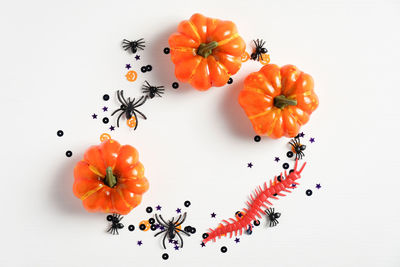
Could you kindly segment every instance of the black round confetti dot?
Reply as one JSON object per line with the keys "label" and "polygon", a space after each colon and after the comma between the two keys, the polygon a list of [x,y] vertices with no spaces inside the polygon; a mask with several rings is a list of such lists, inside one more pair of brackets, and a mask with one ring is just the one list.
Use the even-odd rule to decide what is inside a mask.
{"label": "black round confetti dot", "polygon": [[165,254],[162,254],[162,258],[165,260],[166,260],[170,257],[169,256],[167,253],[163,253]]}
{"label": "black round confetti dot", "polygon": [[104,124],[107,124],[109,121],[110,120],[106,117],[105,116],[102,120]]}
{"label": "black round confetti dot", "polygon": [[313,190],[308,189],[307,191],[306,189],[306,194],[307,196],[311,196],[313,192],[311,191]]}
{"label": "black round confetti dot", "polygon": [[233,82],[233,78],[232,80],[231,76],[227,82],[227,84],[232,84]]}
{"label": "black round confetti dot", "polygon": [[293,170],[295,169],[291,169],[289,172],[289,174],[295,171]]}
{"label": "black round confetti dot", "polygon": [[58,130],[57,132],[57,136],[62,137],[64,133],[62,130]]}
{"label": "black round confetti dot", "polygon": [[175,90],[176,89],[179,87],[179,83],[175,82],[173,84],[172,82],[172,86]]}
{"label": "black round confetti dot", "polygon": [[222,253],[226,253],[227,252],[227,248],[228,247],[225,246],[221,247],[221,251]]}
{"label": "black round confetti dot", "polygon": [[67,152],[66,150],[66,155],[67,157],[71,157],[72,155],[72,151],[68,150]]}
{"label": "black round confetti dot", "polygon": [[293,152],[292,151],[288,151],[286,155],[288,156],[286,157],[292,158],[293,156]]}
{"label": "black round confetti dot", "polygon": [[111,98],[110,97],[108,94],[104,94],[103,96],[103,100],[106,101],[107,101]]}
{"label": "black round confetti dot", "polygon": [[187,232],[189,232],[190,233],[192,229],[192,227],[190,226],[186,226],[185,228],[184,226],[184,231]]}
{"label": "black round confetti dot", "polygon": [[152,224],[154,225],[151,225],[150,229],[153,231],[155,231],[157,229],[156,225]]}
{"label": "black round confetti dot", "polygon": [[273,195],[273,196],[277,196],[277,193],[276,193],[274,194]]}
{"label": "black round confetti dot", "polygon": [[255,226],[259,226],[260,225],[260,221],[258,220],[254,220],[254,222],[253,222]]}
{"label": "black round confetti dot", "polygon": [[261,138],[260,136],[256,135],[254,138],[255,143],[256,142],[260,142]]}
{"label": "black round confetti dot", "polygon": [[282,165],[283,169],[288,169],[289,168],[289,164],[287,163],[285,163]]}
{"label": "black round confetti dot", "polygon": [[283,177],[280,175],[277,177],[277,179],[280,183],[282,180],[281,178]]}
{"label": "black round confetti dot", "polygon": [[203,233],[202,238],[205,239],[209,236],[208,233]]}
{"label": "black round confetti dot", "polygon": [[246,231],[247,234],[250,235],[252,234],[252,232],[251,228],[248,228]]}
{"label": "black round confetti dot", "polygon": [[109,215],[106,217],[107,221],[112,221],[113,217],[112,215]]}
{"label": "black round confetti dot", "polygon": [[147,71],[146,66],[142,66],[141,68],[141,72],[144,73]]}
{"label": "black round confetti dot", "polygon": [[187,201],[184,202],[184,205],[185,207],[189,207],[191,204],[191,202],[187,200]]}
{"label": "black round confetti dot", "polygon": [[148,220],[150,224],[154,224],[155,223],[155,219],[153,218],[151,218]]}
{"label": "black round confetti dot", "polygon": [[150,72],[152,70],[152,66],[151,65],[147,65],[146,67],[146,71]]}
{"label": "black round confetti dot", "polygon": [[191,230],[190,233],[195,234],[196,232],[196,228],[192,227],[191,226]]}
{"label": "black round confetti dot", "polygon": [[146,210],[147,213],[151,213],[153,211],[152,207],[147,207]]}
{"label": "black round confetti dot", "polygon": [[139,227],[139,229],[143,231],[144,230],[146,229],[146,225],[144,224],[140,224]]}
{"label": "black round confetti dot", "polygon": [[134,225],[129,225],[128,228],[129,231],[134,231],[135,227]]}
{"label": "black round confetti dot", "polygon": [[169,54],[170,52],[170,48],[166,47],[165,47],[163,51],[164,51],[165,54]]}

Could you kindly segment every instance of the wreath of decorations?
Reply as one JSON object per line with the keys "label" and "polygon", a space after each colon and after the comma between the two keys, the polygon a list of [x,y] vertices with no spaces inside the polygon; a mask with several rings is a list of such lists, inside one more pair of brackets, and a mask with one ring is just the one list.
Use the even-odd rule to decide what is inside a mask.
{"label": "wreath of decorations", "polygon": [[[276,227],[282,214],[271,207],[271,198],[275,200],[299,186],[297,182],[306,163],[298,164],[306,155],[305,135],[299,128],[309,121],[311,113],[318,107],[318,98],[315,93],[313,79],[293,65],[288,65],[281,67],[271,64],[265,40],[258,38],[252,41],[250,55],[246,50],[246,44],[238,32],[235,23],[206,17],[200,14],[195,14],[188,20],[181,21],[176,32],[169,37],[169,47],[163,48],[163,53],[170,56],[175,68],[175,75],[178,81],[173,82],[170,87],[155,85],[147,80],[140,86],[142,95],[125,97],[123,90],[116,90],[114,99],[118,101],[119,106],[114,107],[110,116],[117,122],[109,126],[109,116],[105,116],[109,110],[109,105],[102,106],[100,110],[90,115],[92,120],[101,119],[111,133],[120,127],[120,120],[125,120],[129,129],[138,130],[139,118],[147,120],[146,116],[138,109],[156,97],[161,98],[171,89],[179,89],[179,82],[189,83],[196,90],[203,91],[233,83],[232,76],[239,71],[241,65],[249,60],[259,62],[263,67],[257,72],[249,74],[245,80],[238,101],[252,124],[256,135],[253,141],[260,142],[263,135],[271,138],[290,137],[286,158],[295,162],[292,170],[288,161],[282,164],[283,172],[275,176],[270,182],[258,187],[247,203],[247,208],[237,211],[231,219],[222,221],[215,228],[203,233],[200,247],[205,247],[208,241],[214,241],[218,238],[235,235],[234,243],[239,243],[241,234],[251,235],[256,227],[261,225],[260,219],[264,216],[269,227]],[[84,208],[91,212],[100,212],[107,213],[106,220],[108,224],[106,232],[116,236],[124,229],[123,218],[140,203],[150,184],[144,174],[144,166],[140,163],[138,150],[129,145],[121,145],[106,132],[100,135],[100,145],[88,147],[81,161],[75,165],[73,193],[82,201]],[[177,208],[175,216],[162,217],[160,205],[145,207],[149,217],[136,224],[138,230],[155,232],[153,236],[161,239],[162,248],[166,249],[169,243],[176,251],[183,248],[184,237],[188,238],[197,232],[196,227],[187,224],[188,212],[191,202],[187,200],[183,202],[184,208]],[[146,48],[144,37],[132,40],[123,39],[122,48],[134,57],[136,62],[142,59],[138,53]],[[132,63],[128,63],[123,67],[128,70],[125,77],[128,82],[136,82],[139,73],[132,69]],[[148,64],[140,66],[140,71],[144,73],[152,71],[154,66]],[[101,99],[107,103],[112,98],[109,94],[104,94]],[[57,130],[56,135],[61,138],[65,135],[64,130]],[[217,214],[213,210],[210,214],[210,220],[216,220]],[[136,228],[134,224],[129,224],[128,231],[134,232]],[[219,250],[225,254],[229,249],[223,245]],[[164,261],[169,258],[169,254],[163,253],[161,257]],[[306,196],[310,196],[314,193],[308,188],[305,192]],[[273,160],[278,164],[282,159],[277,155]],[[246,168],[252,168],[257,163],[249,162]],[[315,137],[309,137],[309,144],[315,143]],[[72,157],[72,151],[67,150],[64,155]],[[143,246],[143,240],[137,240],[137,246]],[[320,189],[322,184],[316,183],[315,188]]]}

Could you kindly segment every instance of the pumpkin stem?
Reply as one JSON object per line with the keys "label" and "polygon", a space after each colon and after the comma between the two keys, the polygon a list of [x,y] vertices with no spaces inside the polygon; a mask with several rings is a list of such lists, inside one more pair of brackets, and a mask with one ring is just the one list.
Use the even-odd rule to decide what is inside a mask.
{"label": "pumpkin stem", "polygon": [[107,167],[106,170],[106,176],[104,181],[106,185],[110,187],[111,188],[113,188],[117,183],[116,177],[114,176],[112,171],[112,167]]}
{"label": "pumpkin stem", "polygon": [[283,95],[279,95],[274,98],[274,106],[278,108],[282,109],[289,105],[297,105],[297,100],[295,99],[290,99]]}
{"label": "pumpkin stem", "polygon": [[208,43],[207,44],[205,43],[200,44],[197,51],[197,55],[199,55],[205,58],[207,58],[211,53],[212,55],[212,50],[218,46],[218,42],[214,41]]}

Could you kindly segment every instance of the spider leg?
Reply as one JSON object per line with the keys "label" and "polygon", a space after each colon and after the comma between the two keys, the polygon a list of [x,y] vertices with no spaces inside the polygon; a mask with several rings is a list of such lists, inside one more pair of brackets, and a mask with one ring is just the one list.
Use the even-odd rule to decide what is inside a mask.
{"label": "spider leg", "polygon": [[160,214],[161,219],[163,222],[160,221],[156,213],[155,216],[155,217],[158,223],[163,226],[166,227],[168,227],[166,222],[162,219],[161,215]]}
{"label": "spider leg", "polygon": [[160,232],[155,234],[154,237],[155,237],[162,233],[167,231],[168,230],[164,230],[160,231]]}
{"label": "spider leg", "polygon": [[141,38],[136,41],[137,42],[139,42],[143,40],[143,38]]}
{"label": "spider leg", "polygon": [[[180,223],[175,226],[177,226],[181,225],[185,220],[186,218],[186,214],[188,213],[185,212],[181,222]],[[178,222],[178,221],[177,220],[177,222]]]}
{"label": "spider leg", "polygon": [[165,227],[168,227],[168,223],[166,223],[164,219],[163,219],[161,215],[159,215],[160,218],[164,224]]}
{"label": "spider leg", "polygon": [[165,233],[163,240],[163,246],[165,250],[166,248],[165,241],[168,233]]}
{"label": "spider leg", "polygon": [[[147,99],[147,97],[143,96],[135,102],[134,101],[133,105],[135,108],[139,107],[145,103]],[[140,102],[141,101],[143,102]]]}
{"label": "spider leg", "polygon": [[125,103],[126,106],[128,106],[128,103],[125,98],[123,94],[123,90],[121,90],[121,94],[120,92],[121,97],[124,102],[120,102],[123,103]]}
{"label": "spider leg", "polygon": [[261,45],[259,46],[263,47],[264,46],[266,42],[262,40],[261,41]]}
{"label": "spider leg", "polygon": [[183,230],[176,228],[175,230],[183,233],[187,235],[188,236],[189,236],[191,235]]}
{"label": "spider leg", "polygon": [[175,232],[177,234],[181,241],[181,249],[183,246],[183,239],[179,233],[180,232],[176,231],[176,230],[180,230],[178,229],[175,230]]}
{"label": "spider leg", "polygon": [[147,119],[147,117],[141,112],[137,110],[134,111],[138,112],[144,119]]}
{"label": "spider leg", "polygon": [[[136,115],[135,111],[132,111],[133,114],[135,118],[136,123],[134,129],[135,131],[137,129],[138,123],[137,115]],[[161,215],[160,216],[161,218]]]}
{"label": "spider leg", "polygon": [[[173,222],[174,225],[178,223],[182,216],[183,215],[179,215],[179,216],[175,222]],[[174,218],[171,220],[174,221]]]}
{"label": "spider leg", "polygon": [[125,112],[121,112],[117,119],[117,127],[119,127],[119,121],[121,117]]}

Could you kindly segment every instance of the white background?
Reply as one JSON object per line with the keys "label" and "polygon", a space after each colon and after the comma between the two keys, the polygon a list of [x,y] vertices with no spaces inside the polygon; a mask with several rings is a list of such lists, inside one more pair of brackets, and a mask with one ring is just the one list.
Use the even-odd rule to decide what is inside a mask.
{"label": "white background", "polygon": [[[132,1],[3,1],[0,8],[1,146],[0,152],[1,172],[0,198],[2,205],[0,245],[0,266],[255,266],[400,266],[399,159],[399,117],[400,5],[398,1],[190,1]],[[239,245],[227,238],[200,248],[201,233],[243,208],[248,195],[255,187],[279,172],[286,159],[287,139],[254,141],[251,125],[236,101],[244,77],[262,66],[254,62],[246,62],[231,85],[201,93],[182,84],[177,91],[170,87],[175,80],[173,65],[163,51],[169,37],[181,20],[187,19],[196,11],[208,16],[234,21],[247,44],[254,38],[266,39],[272,64],[294,64],[314,77],[316,92],[320,99],[320,106],[303,129],[305,133],[307,167],[294,193],[275,202],[275,208],[283,213],[278,227],[267,228],[265,218],[251,236],[242,236]],[[176,252],[168,246],[169,260],[163,261],[161,243],[148,232],[122,230],[119,236],[106,235],[105,215],[87,213],[72,192],[73,168],[88,146],[99,143],[99,136],[109,128],[101,122],[103,104],[114,110],[118,105],[114,97],[117,89],[124,89],[129,96],[139,96],[144,79],[167,88],[163,98],[150,100],[142,109],[149,119],[141,120],[137,132],[130,131],[124,124],[110,135],[123,144],[129,143],[138,149],[151,188],[144,196],[142,204],[122,220],[126,227],[148,218],[144,207],[161,205],[164,218],[172,217],[185,200],[190,199],[187,224],[197,227],[196,235],[185,239],[184,249]],[[137,61],[120,47],[122,39],[142,38],[146,39],[146,49],[139,53],[142,59]],[[127,62],[140,74],[138,80],[131,84],[124,78]],[[140,67],[149,64],[153,66],[153,72],[141,74]],[[105,92],[113,97],[108,103],[101,100]],[[304,191],[310,187],[315,193],[308,198]],[[61,128],[65,135],[59,139],[55,133]],[[90,119],[91,113],[99,113],[99,120]],[[222,245],[228,246],[228,253],[219,252]],[[67,149],[74,153],[70,159],[64,155]],[[278,163],[272,161],[276,155],[283,159]],[[209,217],[212,211],[217,213],[216,220]],[[315,144],[308,143],[309,137],[315,137]],[[135,244],[139,239],[145,243],[140,247]],[[105,113],[115,126],[115,118]],[[254,168],[246,168],[248,162],[253,162]],[[321,183],[321,190],[315,189],[315,183]]]}

